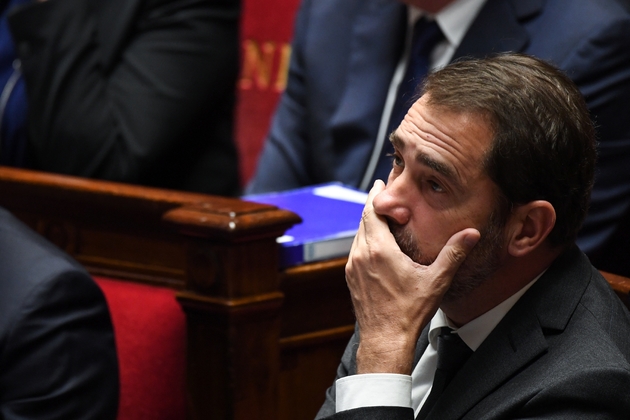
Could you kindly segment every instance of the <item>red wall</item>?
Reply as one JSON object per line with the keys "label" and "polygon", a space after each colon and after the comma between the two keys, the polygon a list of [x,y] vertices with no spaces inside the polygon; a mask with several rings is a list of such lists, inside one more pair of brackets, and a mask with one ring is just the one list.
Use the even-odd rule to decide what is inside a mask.
{"label": "red wall", "polygon": [[256,162],[269,126],[269,122],[281,93],[286,85],[286,77],[290,52],[290,41],[293,30],[294,17],[299,5],[299,0],[243,0],[241,31],[241,74],[238,84],[238,101],[236,111],[236,125],[235,136],[240,155],[241,177],[243,185],[251,178],[256,166]]}

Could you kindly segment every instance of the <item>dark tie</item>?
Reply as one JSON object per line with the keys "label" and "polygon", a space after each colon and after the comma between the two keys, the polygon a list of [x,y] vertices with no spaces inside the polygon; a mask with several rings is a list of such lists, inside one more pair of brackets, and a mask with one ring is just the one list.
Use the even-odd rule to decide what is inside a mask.
{"label": "dark tie", "polygon": [[447,327],[443,327],[437,341],[437,348],[438,358],[437,367],[431,391],[421,410],[416,419],[424,420],[441,394],[456,374],[473,352],[463,341],[458,334],[453,334],[451,329]]}
{"label": "dark tie", "polygon": [[386,181],[391,168],[391,159],[388,155],[392,153],[393,149],[389,141],[389,136],[400,124],[413,102],[418,86],[429,72],[430,66],[430,55],[436,44],[445,38],[435,21],[430,21],[423,17],[414,24],[411,49],[408,65],[404,76],[398,88],[396,98],[389,121],[384,144],[373,176],[371,186],[376,178]]}

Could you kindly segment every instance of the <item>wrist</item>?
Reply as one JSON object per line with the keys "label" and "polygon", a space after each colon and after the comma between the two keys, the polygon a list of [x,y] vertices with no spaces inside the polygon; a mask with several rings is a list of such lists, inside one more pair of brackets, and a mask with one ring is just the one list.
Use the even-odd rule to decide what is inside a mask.
{"label": "wrist", "polygon": [[416,343],[400,342],[396,341],[374,342],[361,340],[356,352],[357,364],[357,373],[361,374],[370,373],[394,373],[407,375],[411,374]]}

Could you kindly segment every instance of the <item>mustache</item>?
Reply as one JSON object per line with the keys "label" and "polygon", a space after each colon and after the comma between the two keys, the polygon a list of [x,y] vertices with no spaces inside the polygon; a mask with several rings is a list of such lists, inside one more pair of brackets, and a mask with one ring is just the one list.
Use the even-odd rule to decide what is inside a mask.
{"label": "mustache", "polygon": [[413,261],[422,265],[429,265],[433,263],[436,257],[431,258],[424,255],[418,245],[418,241],[410,230],[404,226],[395,223],[388,219],[388,224],[390,231],[392,234],[401,251]]}
{"label": "mustache", "polygon": [[[502,266],[501,251],[504,246],[504,229],[500,214],[492,213],[485,224],[480,230],[481,238],[454,275],[450,288],[444,296],[444,301],[454,301],[468,295]],[[424,254],[412,229],[388,220],[388,226],[401,251],[417,264],[427,266],[432,264],[437,257]]]}

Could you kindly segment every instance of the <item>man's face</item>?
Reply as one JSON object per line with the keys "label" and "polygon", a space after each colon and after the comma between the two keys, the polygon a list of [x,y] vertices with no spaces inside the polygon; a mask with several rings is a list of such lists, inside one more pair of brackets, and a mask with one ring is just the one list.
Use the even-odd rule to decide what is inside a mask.
{"label": "man's face", "polygon": [[459,269],[444,299],[448,301],[463,297],[494,272],[500,264],[502,247],[504,239],[502,221],[496,203],[498,188],[483,169],[483,158],[491,143],[492,133],[486,121],[478,115],[454,112],[428,106],[426,95],[414,104],[392,138],[395,151],[392,168],[386,189],[374,198],[374,211],[388,219],[390,228],[402,251],[415,261],[425,265],[432,263],[442,248],[453,234],[465,228],[474,227],[480,231],[481,239]]}

